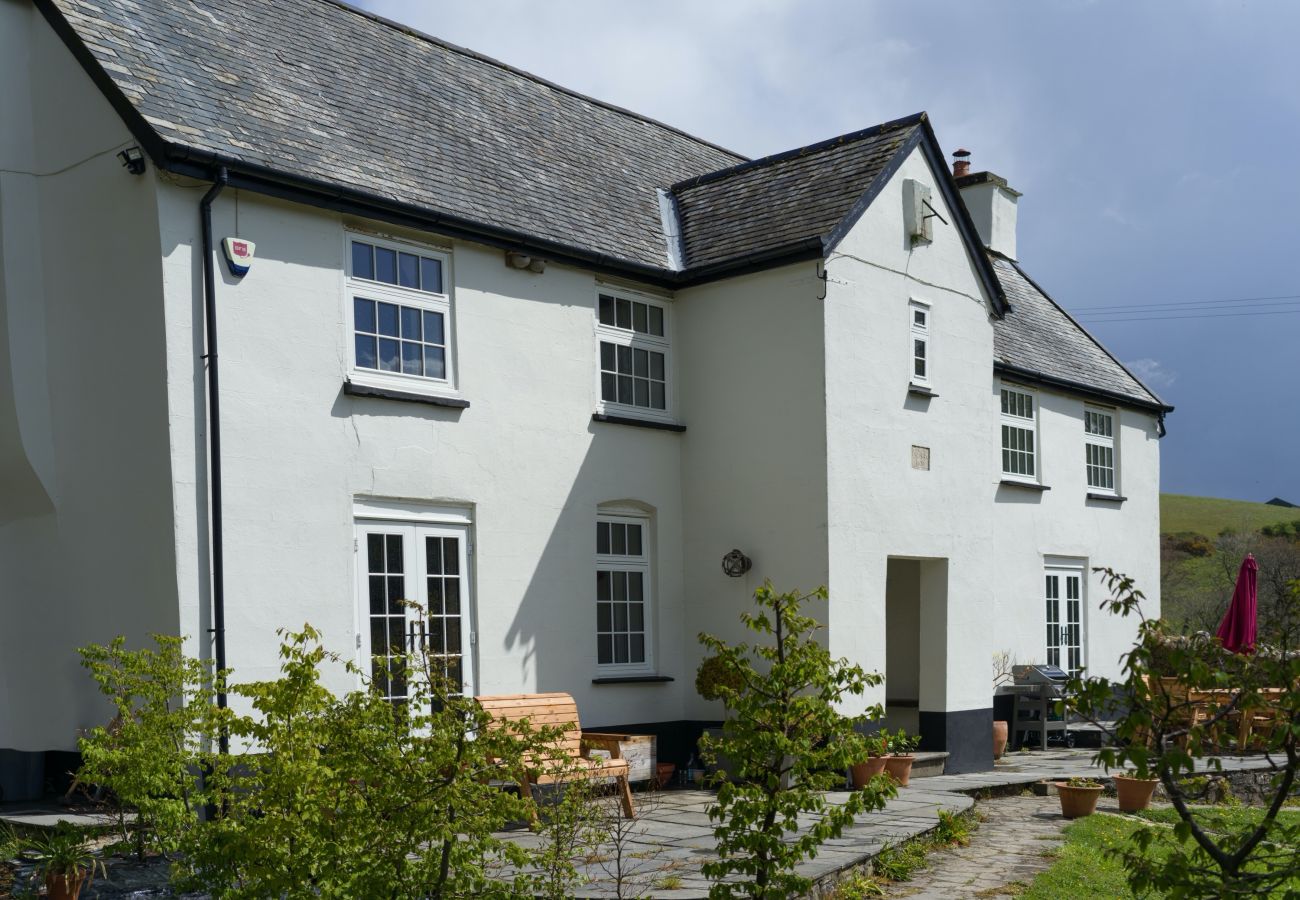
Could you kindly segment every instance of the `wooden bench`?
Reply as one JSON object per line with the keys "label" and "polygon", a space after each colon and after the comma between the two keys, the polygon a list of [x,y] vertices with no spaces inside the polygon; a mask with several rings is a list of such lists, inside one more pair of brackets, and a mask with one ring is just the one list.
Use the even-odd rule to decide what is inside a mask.
{"label": "wooden bench", "polygon": [[[543,727],[564,727],[563,737],[548,748],[546,757],[532,761],[533,772],[525,775],[519,786],[523,797],[532,800],[532,784],[552,784],[569,780],[613,777],[617,783],[624,813],[629,818],[636,817],[628,777],[628,762],[622,758],[617,735],[582,732],[576,703],[570,694],[559,692],[549,693],[478,696],[476,700],[494,721],[516,721],[527,719],[530,726],[537,730]],[[589,755],[592,748],[610,752],[610,759]]]}

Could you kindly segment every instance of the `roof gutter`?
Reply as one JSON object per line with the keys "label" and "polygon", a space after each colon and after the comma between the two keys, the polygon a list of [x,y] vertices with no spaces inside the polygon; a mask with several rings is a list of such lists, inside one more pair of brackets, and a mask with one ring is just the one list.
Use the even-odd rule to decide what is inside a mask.
{"label": "roof gutter", "polygon": [[1035,370],[1021,367],[995,360],[993,367],[995,373],[1008,375],[1046,387],[1060,389],[1088,397],[1155,413],[1160,421],[1162,433],[1165,414],[1173,411],[1174,407],[1161,403],[1145,402],[1129,396],[1099,388],[1085,385]]}

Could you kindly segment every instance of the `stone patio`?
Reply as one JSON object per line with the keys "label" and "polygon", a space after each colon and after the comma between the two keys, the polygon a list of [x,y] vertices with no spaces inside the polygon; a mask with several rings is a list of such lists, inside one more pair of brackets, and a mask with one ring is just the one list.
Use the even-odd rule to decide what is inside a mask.
{"label": "stone patio", "polygon": [[[882,848],[926,833],[938,825],[940,811],[960,812],[971,808],[981,793],[1016,794],[1038,782],[1078,776],[1107,777],[1090,762],[1094,751],[1065,749],[1009,753],[992,771],[962,775],[945,775],[916,779],[882,810],[862,816],[840,838],[826,843],[817,857],[801,866],[799,871],[818,882],[818,890],[829,888],[841,873],[867,864]],[[700,872],[703,863],[714,856],[715,847],[707,811],[714,794],[703,790],[668,790],[651,794],[637,793],[638,818],[627,826],[623,850],[625,877],[623,895],[663,898],[701,898],[707,896],[709,883]],[[99,879],[83,896],[87,898],[171,897],[162,866],[141,868],[113,862],[107,878]],[[618,894],[613,874],[616,845],[608,842],[596,848],[580,868],[589,880],[575,894],[579,897],[612,897]],[[50,804],[0,804],[0,820],[18,824],[51,826],[61,818],[85,825],[92,822]],[[1222,757],[1225,772],[1263,769],[1268,764],[1261,758]],[[528,846],[542,839],[525,828],[503,832],[502,837]],[[1024,813],[1038,819],[1051,816],[1052,802],[1025,805]],[[848,793],[831,793],[830,802],[843,802]],[[978,868],[980,860],[973,857],[969,864]]]}
{"label": "stone patio", "polygon": [[[992,771],[962,775],[942,775],[913,780],[884,810],[862,816],[838,839],[827,842],[816,858],[801,865],[797,871],[828,888],[842,872],[867,864],[883,847],[925,834],[937,826],[940,811],[961,812],[971,808],[980,792],[1016,793],[1039,782],[1079,776],[1105,780],[1106,774],[1091,762],[1095,750],[1051,750],[1008,753]],[[669,790],[650,795],[637,793],[638,817],[629,827],[622,856],[626,859],[623,895],[662,898],[706,898],[709,884],[701,873],[701,864],[714,857],[713,829],[706,812],[713,792],[701,790]],[[574,893],[576,897],[597,898],[618,896],[612,872],[615,844],[603,843],[581,869],[589,881]],[[1267,764],[1260,758],[1222,757],[1225,772],[1263,768]],[[540,837],[522,829],[500,835],[521,844],[535,845]],[[830,802],[843,802],[847,793],[831,793]]]}

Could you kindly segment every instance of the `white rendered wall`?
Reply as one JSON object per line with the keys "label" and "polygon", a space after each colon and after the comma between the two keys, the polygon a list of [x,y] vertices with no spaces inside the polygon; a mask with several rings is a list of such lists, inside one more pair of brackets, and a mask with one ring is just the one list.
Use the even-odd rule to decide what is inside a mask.
{"label": "white rendered wall", "polygon": [[[768,578],[778,591],[811,590],[827,583],[825,380],[823,374],[823,303],[814,263],[804,263],[679,291],[679,356],[685,394],[682,474],[686,615],[685,663],[680,674],[691,684],[703,653],[695,635],[702,631],[733,640],[753,640],[738,620],[742,612],[753,610],[752,593]],[[743,578],[728,578],[721,570],[722,556],[735,547],[753,559],[753,569]],[[691,687],[687,694],[687,718],[721,718],[721,705],[702,702]],[[826,607],[818,601],[808,609],[825,622]],[[829,606],[835,609],[840,599],[833,590]]]}
{"label": "white rendered wall", "polygon": [[[472,511],[480,693],[570,690],[587,725],[677,719],[681,714],[683,632],[680,463],[682,434],[592,422],[596,402],[594,316],[597,282],[591,274],[551,264],[541,276],[506,268],[501,251],[404,232],[394,236],[451,247],[454,331],[461,394],[472,405],[463,411],[342,394],[350,335],[344,323],[344,220],[330,213],[229,190],[213,206],[217,239],[238,232],[257,244],[257,260],[242,282],[221,273],[217,300],[221,366],[228,660],[240,680],[267,677],[275,671],[276,628],[313,624],[339,653],[352,654],[357,626],[353,542],[353,498],[374,497],[463,506]],[[594,523],[599,503],[634,501],[654,509],[657,670],[678,678],[673,684],[595,685]],[[173,455],[178,482],[200,483],[194,441],[195,401],[192,333],[200,326],[195,298],[198,191],[169,187],[162,198]],[[176,491],[182,622],[187,633],[206,626],[206,599],[189,561],[201,559],[203,506],[192,491]],[[395,230],[375,223],[346,223],[385,235]],[[336,689],[353,686],[343,673],[333,674]]]}
{"label": "white rendered wall", "polygon": [[[993,330],[989,309],[969,258],[954,228],[936,223],[933,242],[912,248],[903,228],[902,180],[908,178],[936,184],[919,149],[903,166],[831,256],[825,312],[828,492],[831,650],[876,669],[885,668],[885,571],[889,556],[949,561],[945,639],[926,641],[921,661],[921,710],[954,712],[991,706],[991,656],[1008,649],[1022,662],[1044,661],[1043,557],[1078,556],[1091,565],[1112,565],[1138,576],[1158,607],[1158,449],[1152,416],[1125,410],[1121,438],[1122,492],[1131,499],[1120,506],[1085,501],[1081,399],[1040,391],[1040,457],[1047,493],[1001,487],[997,381],[991,376]],[[1088,665],[1099,674],[1115,674],[1115,659],[1131,642],[1135,623],[1110,621],[1095,612],[1096,589],[1088,596]],[[909,396],[911,339],[908,303],[915,298],[931,303],[931,400]],[[929,447],[931,470],[912,469],[911,446]],[[947,220],[954,221],[936,189],[931,200]],[[936,672],[943,672],[942,683],[925,686]]]}
{"label": "white rendered wall", "polygon": [[138,647],[149,631],[175,631],[177,625],[170,518],[171,506],[154,173],[132,177],[113,155],[133,140],[101,95],[30,3],[0,0],[0,196],[0,617],[0,748],[75,750],[78,729],[105,723],[110,713],[79,664],[75,648],[124,634]]}

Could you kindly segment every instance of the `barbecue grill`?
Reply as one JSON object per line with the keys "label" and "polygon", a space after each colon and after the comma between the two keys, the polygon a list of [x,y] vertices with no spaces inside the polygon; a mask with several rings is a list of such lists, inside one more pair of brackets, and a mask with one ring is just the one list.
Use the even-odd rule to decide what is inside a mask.
{"label": "barbecue grill", "polygon": [[1043,664],[1016,665],[1012,669],[1013,684],[1002,687],[1004,691],[1016,695],[1013,729],[1021,733],[1019,747],[1027,745],[1031,734],[1038,734],[1040,748],[1046,750],[1050,735],[1058,735],[1067,747],[1074,747],[1074,737],[1070,734],[1068,710],[1058,717],[1052,707],[1067,696],[1065,689],[1069,678],[1068,673],[1056,666]]}

